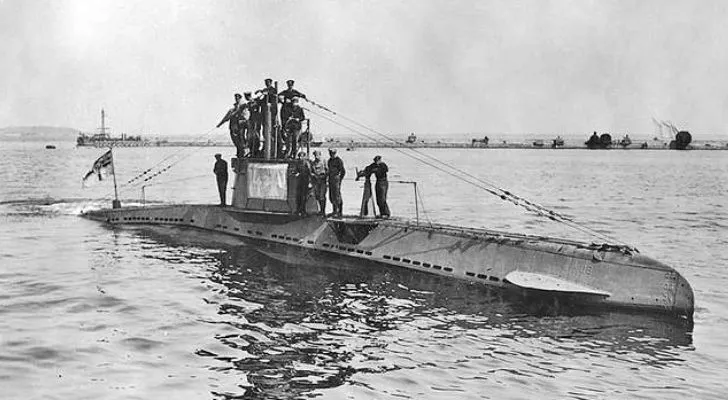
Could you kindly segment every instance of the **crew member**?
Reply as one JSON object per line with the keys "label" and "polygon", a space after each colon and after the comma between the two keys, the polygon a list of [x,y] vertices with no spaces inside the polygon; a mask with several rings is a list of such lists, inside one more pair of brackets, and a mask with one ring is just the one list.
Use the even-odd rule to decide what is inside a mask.
{"label": "crew member", "polygon": [[308,198],[310,178],[311,169],[310,167],[310,163],[306,156],[306,153],[302,151],[298,154],[296,166],[296,176],[298,177],[297,190],[297,213],[302,216],[306,216],[306,203]]}
{"label": "crew member", "polygon": [[[363,176],[365,180],[360,211],[360,216],[363,217],[369,215],[369,202],[372,197],[371,178],[370,180],[371,173],[368,173],[367,169],[362,170],[357,170],[356,181],[358,181]],[[376,209],[372,205],[372,213],[376,215]]]}
{"label": "crew member", "polygon": [[245,106],[249,114],[247,121],[246,139],[248,146],[248,157],[260,157],[259,153],[262,140],[261,139],[261,124],[260,105],[252,96],[251,92],[244,92],[245,100]]}
{"label": "crew member", "polygon": [[382,218],[389,218],[390,212],[387,202],[388,183],[387,178],[388,167],[385,163],[381,161],[381,156],[378,155],[373,158],[373,163],[366,167],[363,174],[368,179],[373,173],[376,177],[375,190],[376,200],[379,211]]}
{"label": "crew member", "polygon": [[278,95],[278,99],[281,104],[281,122],[284,126],[289,117],[293,108],[293,98],[306,98],[305,94],[302,93],[293,88],[294,84],[294,80],[287,80],[287,89],[281,91]]}
{"label": "crew member", "polygon": [[[293,98],[292,103],[292,107],[289,111],[288,116],[283,125],[283,129],[286,141],[286,155],[292,157],[297,153],[302,124],[305,119],[305,115],[303,109],[300,107],[298,98]],[[283,117],[283,112],[281,114]]]}
{"label": "crew member", "polygon": [[228,178],[228,165],[226,161],[222,157],[220,153],[215,154],[216,160],[213,171],[216,176],[217,184],[219,193],[220,201],[220,206],[226,206],[226,194]]}
{"label": "crew member", "polygon": [[326,201],[327,178],[328,170],[327,165],[323,161],[319,150],[313,151],[314,159],[311,163],[310,168],[311,172],[310,174],[313,187],[314,195],[319,205],[321,215],[325,215]]}
{"label": "crew member", "polygon": [[343,160],[337,156],[337,150],[333,148],[329,148],[328,172],[329,194],[330,202],[332,203],[333,211],[332,216],[338,217],[342,217],[343,201],[341,195],[341,183],[345,175],[345,170]]}
{"label": "crew member", "polygon": [[[277,91],[273,83],[272,79],[266,78],[264,81],[265,87],[256,91],[255,94],[262,94],[263,98],[260,105],[264,108],[266,103],[271,105],[271,127],[277,126]],[[261,108],[261,114],[262,116],[265,109]]]}
{"label": "crew member", "polygon": [[244,119],[243,113],[244,105],[241,101],[242,97],[239,93],[235,93],[234,96],[235,101],[231,109],[226,114],[216,127],[218,128],[226,122],[229,122],[229,128],[231,139],[236,148],[238,158],[242,158],[244,154],[244,140],[241,129],[243,122],[247,123]]}

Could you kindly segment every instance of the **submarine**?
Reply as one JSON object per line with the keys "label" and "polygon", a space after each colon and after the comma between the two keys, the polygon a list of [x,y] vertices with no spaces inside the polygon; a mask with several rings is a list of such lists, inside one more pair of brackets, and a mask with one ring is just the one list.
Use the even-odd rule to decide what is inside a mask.
{"label": "submarine", "polygon": [[138,206],[122,206],[117,199],[112,207],[86,211],[81,216],[115,227],[122,226],[141,227],[160,226],[230,235],[270,257],[287,263],[319,265],[344,263],[362,268],[372,265],[392,267],[466,281],[516,294],[525,301],[552,301],[557,304],[668,314],[691,321],[694,310],[694,293],[688,281],[674,268],[642,254],[635,248],[622,244],[581,242],[573,240],[435,223],[421,223],[419,219],[366,217],[363,212],[358,215],[321,216],[318,203],[310,196],[306,199],[305,214],[298,214],[299,160],[277,158],[272,152],[272,142],[271,103],[263,108],[264,122],[263,126],[264,152],[260,158],[231,158],[234,186],[231,205],[193,204]]}

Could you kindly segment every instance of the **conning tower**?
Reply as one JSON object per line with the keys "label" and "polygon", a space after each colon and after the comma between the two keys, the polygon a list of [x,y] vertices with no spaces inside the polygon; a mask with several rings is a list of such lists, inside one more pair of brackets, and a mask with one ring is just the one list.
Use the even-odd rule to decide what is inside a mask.
{"label": "conning tower", "polygon": [[[307,191],[308,181],[298,172],[303,161],[295,159],[278,159],[275,153],[277,146],[277,128],[273,125],[271,108],[277,105],[267,102],[263,108],[263,128],[264,154],[263,158],[233,158],[231,164],[235,176],[232,203],[233,207],[244,211],[295,214],[298,210],[298,198],[301,191]],[[307,213],[319,213],[318,203],[310,197],[305,196],[307,204],[305,209]],[[307,157],[310,150],[308,139],[311,135],[307,135],[306,146]]]}

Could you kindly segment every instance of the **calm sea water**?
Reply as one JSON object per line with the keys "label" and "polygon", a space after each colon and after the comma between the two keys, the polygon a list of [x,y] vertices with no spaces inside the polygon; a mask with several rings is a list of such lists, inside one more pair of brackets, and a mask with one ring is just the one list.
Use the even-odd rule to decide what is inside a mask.
{"label": "calm sea water", "polygon": [[[395,269],[362,269],[333,265],[310,267],[282,264],[229,237],[167,229],[113,229],[78,216],[82,210],[109,206],[110,180],[82,188],[79,180],[103,150],[60,145],[57,150],[44,150],[40,143],[0,143],[0,397],[12,399],[288,398],[355,399],[608,398],[643,399],[726,398],[725,372],[728,367],[728,267],[727,152],[492,150],[431,150],[427,153],[566,214],[599,231],[637,246],[642,252],[676,267],[691,283],[696,293],[695,328],[656,316],[622,313],[539,315],[502,299],[500,294],[481,287]],[[581,237],[579,233],[556,226],[389,149],[380,153],[391,168],[391,180],[418,181],[424,198],[421,219],[515,231]],[[119,184],[172,154],[162,167],[186,155],[185,159],[143,189],[147,203],[217,202],[211,156],[218,150],[229,156],[233,148],[146,148],[115,151]],[[346,210],[356,212],[361,188],[353,179],[355,166],[364,167],[375,153],[367,150],[341,152],[351,178],[344,185]],[[412,186],[392,182],[390,203],[396,215],[414,217]],[[121,191],[124,204],[141,203],[142,189],[137,186]]]}

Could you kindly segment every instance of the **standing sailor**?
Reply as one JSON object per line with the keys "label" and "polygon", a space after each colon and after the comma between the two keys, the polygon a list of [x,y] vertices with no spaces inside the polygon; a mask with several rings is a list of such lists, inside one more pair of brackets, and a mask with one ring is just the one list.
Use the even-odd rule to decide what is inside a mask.
{"label": "standing sailor", "polygon": [[[366,217],[369,213],[369,203],[372,198],[371,178],[371,173],[368,173],[366,168],[360,171],[357,170],[357,175],[355,180],[358,181],[361,177],[365,177],[364,187],[360,211],[360,217]],[[372,213],[376,216],[376,209],[372,202]]]}
{"label": "standing sailor", "polygon": [[220,200],[220,206],[226,206],[226,194],[228,178],[228,165],[226,161],[222,158],[220,152],[214,155],[216,160],[213,171],[216,176],[216,178]]}
{"label": "standing sailor", "polygon": [[228,111],[221,121],[215,126],[218,128],[226,122],[229,122],[229,128],[231,139],[236,148],[238,158],[242,158],[244,155],[244,146],[241,128],[244,121],[243,110],[243,103],[241,103],[242,96],[238,93],[234,94],[235,101],[232,108]]}
{"label": "standing sailor", "polygon": [[314,195],[319,205],[321,215],[325,215],[326,201],[327,178],[328,170],[326,163],[324,163],[321,157],[321,152],[318,150],[313,151],[314,159],[311,163],[311,171],[310,175],[313,186]]}
{"label": "standing sailor", "polygon": [[[302,128],[302,124],[305,119],[305,115],[303,109],[300,107],[298,97],[292,99],[292,108],[288,111],[287,118],[283,123],[283,130],[285,134],[284,136],[286,140],[286,155],[292,157],[297,154],[300,135]],[[281,112],[281,116],[284,116],[283,112]]]}
{"label": "standing sailor", "polygon": [[373,163],[366,167],[363,173],[367,180],[373,173],[376,177],[375,190],[376,200],[380,215],[383,218],[388,218],[390,215],[390,211],[387,202],[388,182],[387,177],[388,167],[385,163],[381,161],[381,156],[378,155],[373,158]]}
{"label": "standing sailor", "polygon": [[259,152],[262,140],[261,131],[261,120],[260,105],[252,96],[251,92],[244,92],[245,102],[245,106],[249,115],[247,119],[246,141],[248,145],[248,157],[260,157]]}
{"label": "standing sailor", "polygon": [[331,147],[329,150],[328,170],[329,190],[329,195],[333,208],[332,216],[337,217],[342,217],[343,201],[341,195],[341,183],[345,175],[345,170],[343,160],[337,156],[337,150]]}
{"label": "standing sailor", "polygon": [[306,216],[306,205],[309,193],[310,173],[311,173],[310,162],[306,157],[306,153],[302,151],[298,154],[296,166],[296,174],[298,178],[297,191],[297,213],[302,216]]}
{"label": "standing sailor", "polygon": [[290,115],[293,108],[293,98],[306,98],[305,94],[302,93],[293,88],[294,84],[294,80],[286,80],[287,88],[279,93],[278,98],[281,104],[281,122],[284,126]]}
{"label": "standing sailor", "polygon": [[[255,94],[263,94],[263,99],[260,106],[265,107],[266,103],[271,105],[271,127],[277,126],[277,100],[277,90],[273,83],[272,79],[266,78],[264,81],[265,87],[261,89],[255,91]],[[265,115],[263,113],[264,109],[261,107],[261,115]]]}

